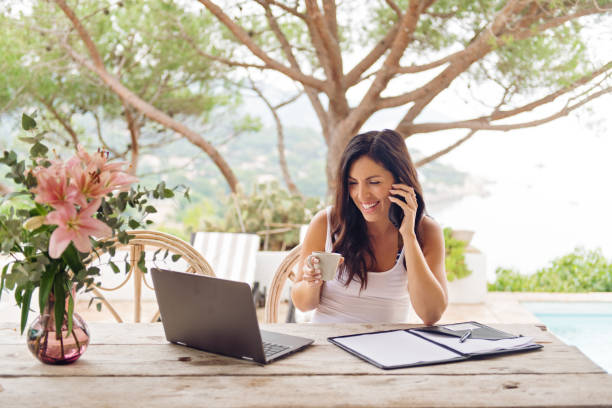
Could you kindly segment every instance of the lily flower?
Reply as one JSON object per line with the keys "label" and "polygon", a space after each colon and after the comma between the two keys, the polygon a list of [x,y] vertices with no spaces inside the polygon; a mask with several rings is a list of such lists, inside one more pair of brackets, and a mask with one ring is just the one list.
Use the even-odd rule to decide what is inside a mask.
{"label": "lily flower", "polygon": [[35,201],[42,204],[48,204],[55,208],[70,206],[76,201],[83,201],[79,196],[79,192],[75,187],[70,184],[70,181],[66,174],[65,167],[55,164],[47,168],[41,167],[37,168],[34,174],[37,180],[37,186],[31,190],[35,195]]}
{"label": "lily flower", "polygon": [[87,198],[97,199],[102,197],[115,190],[121,190],[128,189],[132,183],[138,180],[137,178],[121,171],[107,171],[99,172],[96,170],[84,169],[76,165],[69,170],[70,174],[71,186],[80,194],[76,201],[80,206],[85,206]]}
{"label": "lily flower", "polygon": [[97,211],[101,203],[100,198],[89,203],[78,212],[73,205],[61,207],[47,215],[45,223],[58,226],[51,235],[49,246],[49,255],[53,258],[60,258],[62,254],[69,244],[73,242],[78,251],[85,253],[91,251],[91,243],[89,237],[102,237],[112,235],[112,229],[102,221],[93,218],[93,214]]}
{"label": "lily flower", "polygon": [[129,189],[130,185],[139,179],[122,171],[121,171],[126,162],[121,162],[107,163],[108,157],[107,152],[101,150],[90,156],[81,146],[78,146],[78,150],[76,155],[68,161],[66,168],[69,175],[71,185],[81,194],[77,203],[82,206],[87,205],[87,199],[94,199],[101,198],[115,190],[125,190]]}

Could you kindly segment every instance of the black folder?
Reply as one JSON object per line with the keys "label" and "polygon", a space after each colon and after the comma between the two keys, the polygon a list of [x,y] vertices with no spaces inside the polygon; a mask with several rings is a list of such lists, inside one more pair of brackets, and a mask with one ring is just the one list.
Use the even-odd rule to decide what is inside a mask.
{"label": "black folder", "polygon": [[332,337],[328,338],[330,342],[364,360],[382,369],[392,369],[464,361],[470,358],[542,349],[542,345],[534,343],[532,338],[525,337],[504,332],[474,321],[466,322],[443,325],[421,327],[417,328],[382,331]]}

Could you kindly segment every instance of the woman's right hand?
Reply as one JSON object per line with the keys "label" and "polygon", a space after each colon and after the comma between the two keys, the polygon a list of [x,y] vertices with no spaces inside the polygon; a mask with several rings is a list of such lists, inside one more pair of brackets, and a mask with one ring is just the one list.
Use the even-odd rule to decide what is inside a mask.
{"label": "woman's right hand", "polygon": [[308,261],[304,262],[302,270],[303,274],[301,279],[306,282],[309,287],[319,287],[322,283],[322,278],[321,271],[319,265],[319,259],[315,256],[310,257],[310,261],[314,267],[310,267]]}

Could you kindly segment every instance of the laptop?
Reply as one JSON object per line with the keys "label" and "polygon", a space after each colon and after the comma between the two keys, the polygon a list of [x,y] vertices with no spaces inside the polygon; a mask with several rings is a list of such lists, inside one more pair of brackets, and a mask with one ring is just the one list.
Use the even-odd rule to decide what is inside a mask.
{"label": "laptop", "polygon": [[260,330],[250,287],[247,283],[222,279],[203,275],[153,268],[151,272],[162,321],[167,340],[174,343],[210,352],[266,364],[300,350],[313,343],[312,339]]}

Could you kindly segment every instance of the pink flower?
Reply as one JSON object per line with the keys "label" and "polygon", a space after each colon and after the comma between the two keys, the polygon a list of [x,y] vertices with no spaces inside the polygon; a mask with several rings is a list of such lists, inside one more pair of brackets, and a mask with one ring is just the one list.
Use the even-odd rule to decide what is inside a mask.
{"label": "pink flower", "polygon": [[115,190],[122,190],[129,189],[130,185],[138,180],[137,178],[121,171],[126,162],[107,163],[108,156],[106,152],[100,151],[91,156],[79,145],[77,155],[68,161],[67,166],[67,170],[70,176],[71,183],[81,195],[80,200],[76,202],[83,207],[86,203],[86,199],[95,199],[100,198]]}
{"label": "pink flower", "polygon": [[67,206],[72,206],[74,202],[82,200],[78,191],[75,187],[70,185],[70,181],[66,174],[66,170],[61,162],[52,162],[51,166],[47,168],[43,167],[38,167],[34,169],[33,173],[37,180],[37,186],[31,191],[36,194],[35,201],[42,204],[48,204],[56,208]]}
{"label": "pink flower", "polygon": [[59,258],[70,243],[73,242],[76,248],[81,252],[88,253],[91,249],[90,236],[97,237],[102,237],[111,235],[112,231],[110,227],[101,221],[92,217],[101,204],[101,200],[97,199],[88,204],[78,212],[73,205],[69,205],[61,207],[47,215],[45,223],[58,226],[53,232],[50,238],[49,253],[52,258]]}
{"label": "pink flower", "polygon": [[70,172],[71,185],[80,195],[80,199],[76,202],[83,207],[87,203],[84,201],[88,198],[98,199],[103,197],[114,190],[119,190],[128,189],[132,183],[138,180],[137,178],[121,171],[107,171],[99,172],[95,170],[86,169],[76,166],[69,170]]}

